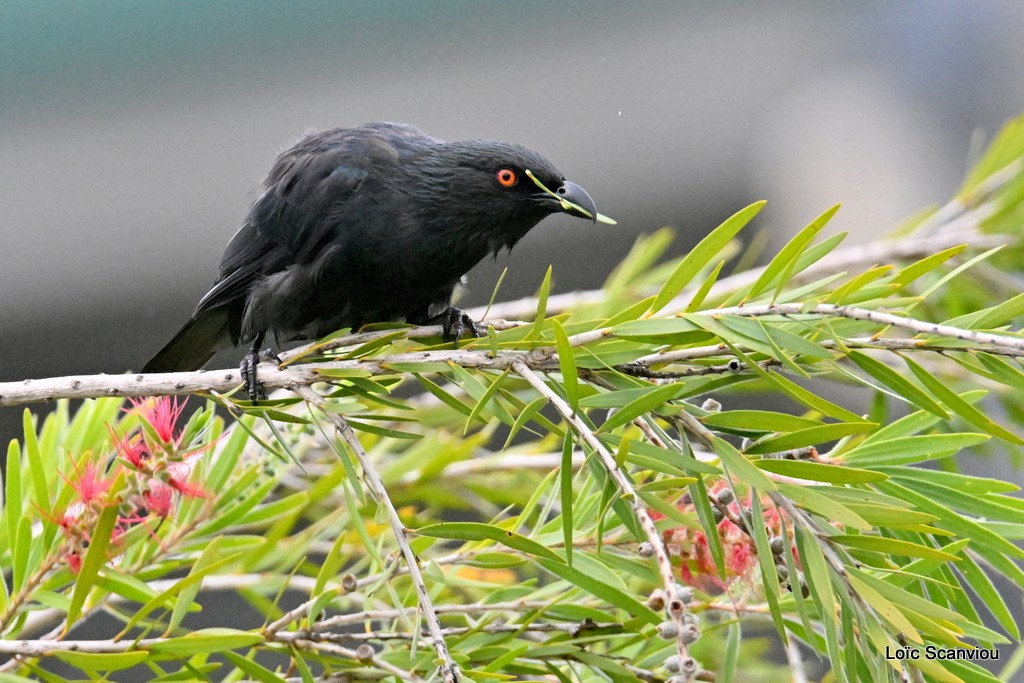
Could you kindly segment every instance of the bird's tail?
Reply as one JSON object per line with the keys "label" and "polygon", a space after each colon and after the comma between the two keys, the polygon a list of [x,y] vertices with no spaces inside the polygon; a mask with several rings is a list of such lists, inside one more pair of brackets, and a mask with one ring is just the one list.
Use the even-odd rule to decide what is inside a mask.
{"label": "bird's tail", "polygon": [[143,373],[187,371],[199,370],[210,360],[217,350],[230,340],[228,329],[228,307],[220,307],[201,312],[197,317],[190,319],[175,335],[143,368]]}

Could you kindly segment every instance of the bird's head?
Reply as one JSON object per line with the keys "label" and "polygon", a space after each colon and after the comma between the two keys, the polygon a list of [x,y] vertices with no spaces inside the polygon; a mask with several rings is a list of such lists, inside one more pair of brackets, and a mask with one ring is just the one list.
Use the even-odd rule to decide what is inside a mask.
{"label": "bird's head", "polygon": [[510,247],[543,218],[554,213],[564,213],[596,222],[615,224],[613,220],[599,213],[591,196],[579,185],[568,180],[546,157],[531,149],[517,144],[488,140],[474,140],[464,142],[446,143],[441,157],[444,161],[440,170],[448,174],[443,198],[449,209],[454,206],[461,207],[460,215],[472,218],[475,225],[487,225],[495,243],[494,248]]}

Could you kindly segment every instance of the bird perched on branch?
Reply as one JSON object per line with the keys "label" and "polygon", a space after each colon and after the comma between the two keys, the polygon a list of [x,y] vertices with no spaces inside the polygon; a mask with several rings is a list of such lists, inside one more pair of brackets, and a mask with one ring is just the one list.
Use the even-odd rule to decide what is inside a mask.
{"label": "bird perched on branch", "polygon": [[240,369],[252,399],[263,393],[255,378],[260,348],[268,331],[279,341],[317,338],[344,327],[357,328],[365,323],[404,320],[414,324],[441,323],[446,339],[456,341],[467,332],[478,335],[474,321],[451,305],[453,292],[466,272],[488,255],[513,246],[544,217],[557,212],[610,223],[583,188],[568,181],[546,157],[521,145],[489,140],[444,142],[405,124],[374,123],[310,134],[278,156],[243,224],[225,249],[218,278],[178,333],[143,367],[144,372],[199,370],[220,348],[252,342]]}

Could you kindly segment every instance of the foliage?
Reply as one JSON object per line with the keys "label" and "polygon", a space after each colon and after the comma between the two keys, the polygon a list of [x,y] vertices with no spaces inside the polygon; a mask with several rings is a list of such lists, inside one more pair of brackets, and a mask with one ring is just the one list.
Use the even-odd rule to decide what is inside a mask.
{"label": "foliage", "polygon": [[[65,400],[40,424],[26,411],[24,436],[8,447],[0,531],[0,647],[13,658],[0,665],[3,681],[141,675],[156,680],[388,680],[429,680],[450,655],[465,681],[780,680],[797,668],[832,681],[983,681],[1014,676],[1014,660],[996,674],[969,661],[927,658],[930,650],[1018,643],[1021,633],[1010,608],[1024,588],[1022,502],[1013,484],[960,472],[965,457],[1020,457],[1024,295],[1020,294],[1024,119],[1009,124],[950,205],[916,215],[892,241],[843,250],[841,236],[821,237],[835,206],[797,233],[763,268],[722,276],[761,203],[739,210],[683,257],[658,264],[672,237],[666,230],[644,237],[609,278],[600,297],[567,307],[551,304],[550,271],[538,294],[534,322],[499,326],[455,351],[394,329],[354,337],[341,333],[292,362],[315,363],[322,385],[257,405],[216,395],[176,428],[170,399],[127,405],[111,397],[88,401],[72,416]],[[219,592],[251,607],[200,614]],[[423,574],[413,573],[400,551],[406,540]],[[218,403],[240,416],[227,428],[215,412]],[[885,658],[895,653],[922,653],[919,659]]]}

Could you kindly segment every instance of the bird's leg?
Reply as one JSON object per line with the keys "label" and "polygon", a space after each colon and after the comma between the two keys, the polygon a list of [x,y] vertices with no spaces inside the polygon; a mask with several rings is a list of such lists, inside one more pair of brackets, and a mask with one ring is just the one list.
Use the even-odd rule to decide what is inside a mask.
{"label": "bird's leg", "polygon": [[267,396],[265,389],[257,380],[257,366],[263,360],[269,360],[268,352],[273,358],[277,358],[269,348],[260,353],[259,348],[262,344],[266,333],[261,331],[256,337],[250,350],[242,360],[240,364],[240,373],[249,399],[253,401],[265,400]]}
{"label": "bird's leg", "polygon": [[472,337],[480,337],[482,334],[476,322],[462,310],[454,307],[450,307],[440,314],[427,320],[425,324],[442,324],[444,341],[453,341],[457,348],[459,341],[464,335],[468,331]]}

